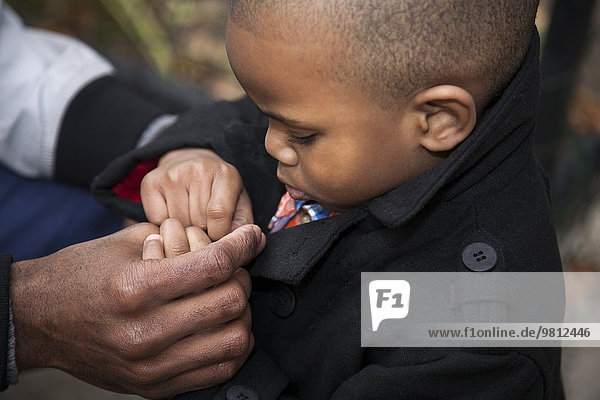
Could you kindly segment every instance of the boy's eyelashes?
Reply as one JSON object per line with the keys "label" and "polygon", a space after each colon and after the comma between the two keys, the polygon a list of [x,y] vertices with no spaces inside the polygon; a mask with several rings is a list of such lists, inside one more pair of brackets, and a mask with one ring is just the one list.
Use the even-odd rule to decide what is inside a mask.
{"label": "boy's eyelashes", "polygon": [[317,134],[313,133],[307,136],[298,136],[298,134],[289,129],[285,129],[285,133],[288,141],[292,143],[297,144],[303,145],[312,142]]}

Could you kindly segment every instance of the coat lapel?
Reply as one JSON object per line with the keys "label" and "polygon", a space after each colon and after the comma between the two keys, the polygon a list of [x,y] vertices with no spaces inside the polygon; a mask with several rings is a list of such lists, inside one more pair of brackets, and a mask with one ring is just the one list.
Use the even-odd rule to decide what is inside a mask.
{"label": "coat lapel", "polygon": [[298,285],[304,277],[319,260],[345,230],[365,219],[368,215],[367,209],[359,208],[348,212],[305,224],[282,230],[273,234],[268,234],[266,248],[249,269],[250,274],[254,277],[266,278],[294,285]]}

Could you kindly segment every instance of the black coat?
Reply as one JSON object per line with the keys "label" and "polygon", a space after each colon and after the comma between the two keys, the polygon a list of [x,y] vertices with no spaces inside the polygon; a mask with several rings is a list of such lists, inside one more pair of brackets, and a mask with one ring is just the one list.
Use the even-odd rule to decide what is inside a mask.
{"label": "black coat", "polygon": [[[253,279],[252,308],[256,350],[232,381],[220,387],[183,395],[181,399],[232,398],[242,393],[251,398],[257,394],[264,400],[282,398],[321,399],[563,399],[559,368],[560,348],[466,348],[360,348],[360,271],[471,271],[462,259],[463,250],[471,243],[484,242],[494,249],[498,258],[491,271],[561,271],[561,266],[553,225],[547,182],[532,151],[531,142],[539,95],[538,39],[536,34],[520,70],[469,137],[441,164],[405,184],[371,201],[368,206],[268,235],[266,250],[247,267]],[[264,151],[265,120],[248,100],[235,104],[221,104],[178,122],[195,135],[164,135],[161,139],[118,160],[96,180],[95,189],[98,198],[133,217],[142,217],[141,206],[118,199],[110,191],[139,161],[181,146],[209,147],[238,167],[252,199],[257,223],[264,229],[285,188],[275,178],[276,163]]]}

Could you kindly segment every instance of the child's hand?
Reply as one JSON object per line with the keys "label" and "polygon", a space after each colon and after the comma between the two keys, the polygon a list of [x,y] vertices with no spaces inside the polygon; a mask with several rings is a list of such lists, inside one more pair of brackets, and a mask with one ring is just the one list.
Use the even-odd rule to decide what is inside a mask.
{"label": "child's hand", "polygon": [[149,221],[159,225],[168,218],[174,218],[180,221],[184,227],[195,225],[206,231],[212,240],[218,240],[241,225],[253,223],[252,206],[239,174],[235,167],[223,160],[211,150],[190,148],[169,152],[160,159],[158,167],[145,176],[141,185],[141,197],[144,210]]}
{"label": "child's hand", "polygon": [[176,219],[166,219],[160,226],[160,234],[153,234],[148,236],[143,243],[142,259],[161,259],[167,257],[175,257],[198,249],[213,242],[201,228],[194,226],[190,226],[186,228]]}

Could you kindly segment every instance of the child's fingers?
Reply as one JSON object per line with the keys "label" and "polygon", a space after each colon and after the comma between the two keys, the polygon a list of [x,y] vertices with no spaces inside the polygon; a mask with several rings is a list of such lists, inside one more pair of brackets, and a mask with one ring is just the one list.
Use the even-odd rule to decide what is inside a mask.
{"label": "child's fingers", "polygon": [[236,206],[232,221],[231,230],[234,230],[243,225],[248,224],[254,224],[253,218],[252,207],[251,201],[245,189],[240,193]]}
{"label": "child's fingers", "polygon": [[190,249],[190,251],[194,251],[213,242],[211,240],[204,230],[199,227],[195,226],[192,226],[185,228]]}
{"label": "child's fingers", "polygon": [[212,240],[216,240],[220,239],[231,232],[231,226],[238,199],[243,188],[241,178],[234,167],[226,172],[213,182],[210,199],[207,205],[206,213],[207,219],[207,233]]}
{"label": "child's fingers", "polygon": [[165,258],[164,251],[163,238],[158,234],[151,234],[144,240],[142,254],[142,260],[155,259],[160,259]]}
{"label": "child's fingers", "polygon": [[[205,231],[207,230],[207,224],[206,211],[208,202],[210,197],[212,182],[205,181],[203,182],[196,182],[192,184],[189,190],[189,209],[191,222],[192,226],[198,227]],[[208,177],[204,178],[208,180]]]}
{"label": "child's fingers", "polygon": [[176,219],[184,226],[188,226],[192,225],[190,217],[189,198],[189,194],[185,185],[173,185],[167,189],[165,194],[168,212],[168,217]]}
{"label": "child's fingers", "polygon": [[188,253],[190,249],[186,233],[184,227],[177,219],[169,218],[162,223],[160,227],[160,234],[163,238],[164,242],[164,249],[166,257],[173,257]]}
{"label": "child's fingers", "polygon": [[151,175],[149,173],[142,181],[140,190],[140,194],[144,211],[148,220],[149,221],[158,226],[169,217],[167,205],[159,186],[155,185]]}

